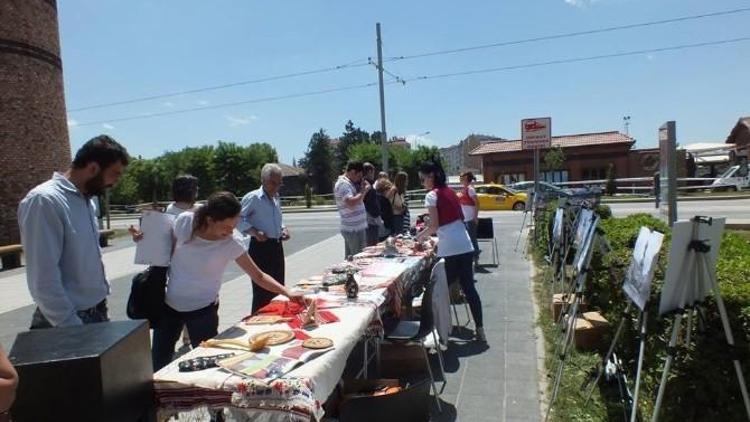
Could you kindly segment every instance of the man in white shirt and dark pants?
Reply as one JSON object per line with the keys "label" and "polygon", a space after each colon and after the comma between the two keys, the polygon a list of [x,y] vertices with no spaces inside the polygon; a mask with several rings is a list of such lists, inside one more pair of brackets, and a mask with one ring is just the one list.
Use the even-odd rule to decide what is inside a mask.
{"label": "man in white shirt and dark pants", "polygon": [[27,282],[31,295],[37,306],[32,319],[31,328],[47,328],[108,321],[106,298],[110,292],[110,286],[105,275],[99,243],[99,232],[92,199],[117,183],[129,161],[127,150],[107,135],[100,135],[90,140],[79,149],[71,166],[65,173],[54,173],[53,178],[31,190],[18,206],[18,218],[26,261]]}
{"label": "man in white shirt and dark pants", "polygon": [[[262,271],[268,274],[283,285],[285,277],[285,260],[282,242],[289,239],[289,233],[283,222],[280,203],[279,190],[282,185],[282,170],[277,164],[269,163],[264,165],[261,171],[261,187],[245,195],[242,200],[241,220],[239,226],[240,232],[252,236],[248,251],[249,255]],[[277,294],[263,289],[256,281],[253,285],[252,313],[256,311],[269,303]]]}
{"label": "man in white shirt and dark pants", "polygon": [[363,178],[364,168],[363,163],[359,161],[350,161],[347,165],[345,174],[341,175],[336,182],[334,188],[334,196],[341,220],[340,229],[345,242],[345,258],[360,253],[366,245],[367,216],[363,200],[372,186]]}

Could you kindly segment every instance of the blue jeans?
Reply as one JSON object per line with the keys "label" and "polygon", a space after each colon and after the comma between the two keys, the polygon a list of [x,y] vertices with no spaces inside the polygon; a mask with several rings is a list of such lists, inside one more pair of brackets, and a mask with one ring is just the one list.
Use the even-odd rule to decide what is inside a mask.
{"label": "blue jeans", "polygon": [[196,347],[202,342],[218,335],[218,303],[190,312],[179,312],[165,304],[165,311],[157,327],[154,328],[152,351],[154,373],[172,361],[176,344],[181,334],[183,325],[187,327],[192,347]]}
{"label": "blue jeans", "polygon": [[[82,311],[77,311],[77,315],[81,320],[85,324],[103,322],[109,321],[107,303],[106,298],[100,302],[100,303],[93,307]],[[52,328],[53,326],[37,307],[32,317],[30,329],[35,329]]]}

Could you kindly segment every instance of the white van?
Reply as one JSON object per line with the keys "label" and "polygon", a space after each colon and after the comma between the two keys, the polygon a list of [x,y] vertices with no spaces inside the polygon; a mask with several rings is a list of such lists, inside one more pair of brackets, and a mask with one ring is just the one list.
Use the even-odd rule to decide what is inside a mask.
{"label": "white van", "polygon": [[749,177],[746,169],[743,176],[739,165],[735,165],[730,167],[711,184],[714,189],[725,189],[737,191],[750,187],[750,175]]}

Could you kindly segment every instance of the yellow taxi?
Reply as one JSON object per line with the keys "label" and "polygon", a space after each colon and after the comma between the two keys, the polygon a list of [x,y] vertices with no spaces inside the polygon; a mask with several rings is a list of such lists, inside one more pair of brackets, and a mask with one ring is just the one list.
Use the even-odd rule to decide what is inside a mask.
{"label": "yellow taxi", "polygon": [[519,192],[500,184],[480,184],[474,186],[477,194],[479,205],[479,210],[524,210],[526,205],[527,197],[526,193]]}

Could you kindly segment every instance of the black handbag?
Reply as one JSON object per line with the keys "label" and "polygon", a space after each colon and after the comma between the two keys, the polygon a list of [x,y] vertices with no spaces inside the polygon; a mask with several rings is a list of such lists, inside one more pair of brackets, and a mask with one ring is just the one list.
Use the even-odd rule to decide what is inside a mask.
{"label": "black handbag", "polygon": [[127,316],[132,319],[147,319],[153,327],[163,315],[165,307],[165,292],[168,267],[160,267],[152,266],[134,276],[131,285],[131,290],[126,309]]}

